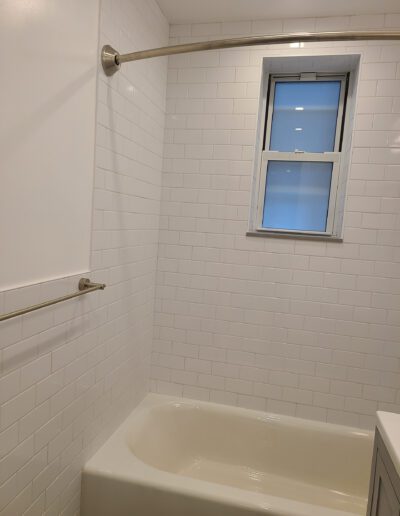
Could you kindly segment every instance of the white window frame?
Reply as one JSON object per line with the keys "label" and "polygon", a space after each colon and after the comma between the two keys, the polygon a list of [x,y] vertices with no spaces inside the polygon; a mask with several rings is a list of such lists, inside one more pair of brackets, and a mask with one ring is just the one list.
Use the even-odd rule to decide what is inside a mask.
{"label": "white window frame", "polygon": [[[346,88],[348,77],[348,73],[301,73],[299,74],[274,74],[270,76],[270,92],[266,116],[267,116],[265,134],[265,148],[262,152],[259,177],[258,198],[256,215],[257,219],[257,232],[264,233],[294,235],[310,235],[330,237],[335,235],[335,225],[337,198],[341,167],[341,141],[343,129],[343,121],[346,96]],[[269,151],[276,82],[286,81],[341,81],[341,85],[337,116],[334,152],[315,153],[298,150],[291,152]],[[326,227],[325,231],[278,229],[262,227],[268,168],[269,161],[320,162],[327,162],[332,163],[332,173]]]}

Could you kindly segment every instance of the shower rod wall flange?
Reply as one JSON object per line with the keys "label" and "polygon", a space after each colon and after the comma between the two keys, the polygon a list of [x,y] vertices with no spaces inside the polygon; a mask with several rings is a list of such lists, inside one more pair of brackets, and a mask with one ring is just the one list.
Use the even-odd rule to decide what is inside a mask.
{"label": "shower rod wall flange", "polygon": [[122,63],[163,56],[210,50],[262,45],[284,44],[302,42],[345,41],[391,40],[400,40],[400,31],[339,31],[337,32],[295,33],[253,36],[207,41],[169,46],[134,52],[126,54],[119,54],[115,49],[108,45],[106,45],[102,48],[101,59],[104,72],[107,76],[111,76],[120,69]]}
{"label": "shower rod wall flange", "polygon": [[101,61],[104,73],[108,76],[112,76],[115,73],[120,69],[120,65],[118,61],[119,54],[112,46],[108,45],[104,45],[101,52]]}

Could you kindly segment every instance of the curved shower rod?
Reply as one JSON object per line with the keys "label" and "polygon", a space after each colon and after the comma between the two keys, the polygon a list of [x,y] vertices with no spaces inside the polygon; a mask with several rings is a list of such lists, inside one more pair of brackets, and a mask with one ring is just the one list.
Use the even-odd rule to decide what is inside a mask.
{"label": "curved shower rod", "polygon": [[101,60],[104,72],[107,76],[111,76],[120,69],[121,64],[133,61],[156,57],[179,54],[210,50],[262,45],[283,44],[298,42],[344,41],[364,40],[400,40],[400,31],[338,31],[336,32],[295,33],[283,34],[265,35],[224,39],[192,43],[169,46],[140,51],[124,54],[120,54],[112,47],[108,45],[103,46],[101,54]]}

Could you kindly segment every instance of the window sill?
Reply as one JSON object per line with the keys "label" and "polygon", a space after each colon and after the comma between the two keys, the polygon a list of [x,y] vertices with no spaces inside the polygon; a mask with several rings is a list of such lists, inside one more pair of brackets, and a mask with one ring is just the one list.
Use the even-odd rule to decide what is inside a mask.
{"label": "window sill", "polygon": [[292,233],[269,231],[258,231],[254,230],[252,231],[247,231],[246,236],[254,237],[271,238],[269,237],[276,238],[296,239],[305,240],[312,240],[327,241],[339,243],[343,242],[343,238],[333,236],[323,235],[317,235],[297,233]]}

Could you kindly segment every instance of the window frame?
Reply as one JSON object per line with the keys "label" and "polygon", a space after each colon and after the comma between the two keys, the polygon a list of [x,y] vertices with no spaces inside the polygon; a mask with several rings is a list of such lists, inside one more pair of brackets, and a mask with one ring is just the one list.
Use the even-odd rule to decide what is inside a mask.
{"label": "window frame", "polygon": [[[312,73],[281,74],[269,74],[268,102],[266,103],[265,126],[263,133],[263,149],[261,154],[258,191],[258,199],[256,213],[256,231],[261,234],[306,235],[328,237],[336,236],[337,230],[335,226],[338,189],[341,171],[341,148],[344,129],[345,107],[346,103],[348,80],[349,76],[348,72],[338,73]],[[297,151],[291,152],[269,151],[274,108],[275,86],[277,82],[282,82],[283,78],[285,82],[294,81],[302,81],[306,82],[317,81],[323,82],[330,81],[341,81],[340,93],[338,107],[334,148],[333,152],[322,152],[324,153]],[[269,161],[285,161],[304,162],[308,161],[332,163],[332,172],[326,226],[326,231],[297,230],[278,228],[266,228],[262,226],[264,210],[267,178]]]}

